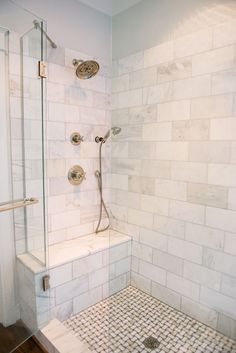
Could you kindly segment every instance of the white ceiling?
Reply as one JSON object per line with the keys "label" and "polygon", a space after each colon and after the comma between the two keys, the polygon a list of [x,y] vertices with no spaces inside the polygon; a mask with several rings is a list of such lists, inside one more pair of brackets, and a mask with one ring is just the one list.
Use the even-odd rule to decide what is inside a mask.
{"label": "white ceiling", "polygon": [[104,13],[110,16],[113,16],[135,5],[141,1],[143,0],[78,0],[86,5],[91,7]]}

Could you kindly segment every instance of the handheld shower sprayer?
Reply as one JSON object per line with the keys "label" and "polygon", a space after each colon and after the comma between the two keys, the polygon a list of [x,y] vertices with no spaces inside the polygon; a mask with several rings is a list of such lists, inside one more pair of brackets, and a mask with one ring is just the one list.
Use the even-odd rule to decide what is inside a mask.
{"label": "handheld shower sprayer", "polygon": [[111,132],[114,136],[119,134],[121,132],[121,128],[119,127],[112,127],[112,128],[108,130],[106,134],[102,137],[96,136],[95,138],[95,142],[100,143],[105,143],[110,136],[111,134]]}
{"label": "handheld shower sprayer", "polygon": [[[112,128],[108,130],[106,134],[102,137],[97,136],[95,139],[96,143],[100,143],[99,150],[99,171],[98,169],[95,173],[98,182],[98,186],[100,197],[100,210],[98,223],[95,232],[98,233],[106,230],[109,229],[110,225],[110,216],[103,198],[102,174],[102,147],[104,143],[105,143],[112,133],[113,135],[117,135],[121,132],[121,128],[119,127],[112,127]],[[108,225],[104,228],[100,229],[100,226],[102,218],[102,210],[103,208],[108,219]]]}

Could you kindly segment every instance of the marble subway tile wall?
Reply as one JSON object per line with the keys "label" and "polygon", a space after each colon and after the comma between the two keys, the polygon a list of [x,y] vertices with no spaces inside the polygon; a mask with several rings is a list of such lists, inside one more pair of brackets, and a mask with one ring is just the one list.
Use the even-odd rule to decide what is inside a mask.
{"label": "marble subway tile wall", "polygon": [[[94,140],[96,136],[103,136],[110,127],[110,68],[109,61],[101,58],[94,58],[100,63],[100,71],[98,75],[88,80],[79,80],[76,76],[74,67],[72,63],[72,59],[92,59],[88,55],[63,48],[49,51],[48,66],[47,93],[48,105],[47,138],[47,169],[48,191],[48,220],[49,242],[51,244],[93,233],[98,220],[99,212],[99,196],[97,182],[94,172],[98,169],[99,146]],[[103,146],[104,198],[109,202],[109,186],[110,152],[110,142]],[[86,180],[79,186],[72,186],[68,181],[67,176],[69,169],[74,165],[81,165],[86,173]],[[78,146],[71,145],[70,137],[73,132],[78,132],[84,137],[84,141]]]}
{"label": "marble subway tile wall", "polygon": [[141,51],[115,61],[113,67],[113,98],[112,125],[121,126],[122,131],[112,148],[111,178],[112,194],[112,212],[114,216],[113,227],[133,237],[131,284],[231,337],[236,338],[236,168],[235,164],[236,158],[236,19],[225,22],[218,18],[210,27],[185,35],[176,32],[172,39],[154,48],[145,48]]}

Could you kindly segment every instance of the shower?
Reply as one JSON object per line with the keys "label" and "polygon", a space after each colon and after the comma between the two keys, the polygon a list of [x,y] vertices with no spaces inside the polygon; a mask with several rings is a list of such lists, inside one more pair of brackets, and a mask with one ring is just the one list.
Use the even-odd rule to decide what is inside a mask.
{"label": "shower", "polygon": [[[99,218],[97,226],[95,232],[98,233],[107,230],[110,226],[110,216],[104,201],[103,196],[102,175],[102,148],[103,144],[107,141],[111,134],[115,136],[119,134],[121,132],[121,128],[119,127],[112,127],[112,128],[108,130],[106,134],[102,137],[97,136],[96,135],[95,142],[100,143],[99,150],[99,170],[96,170],[95,175],[97,178],[98,182],[98,186],[100,197],[100,207]],[[102,216],[102,208],[104,208],[104,210],[107,216],[108,220],[108,224],[105,228],[99,229],[100,227]]]}
{"label": "shower", "polygon": [[72,62],[73,64],[76,68],[76,76],[80,79],[89,79],[95,76],[98,72],[100,67],[98,63],[99,62],[97,62],[93,60],[86,60],[86,61],[74,59]]}

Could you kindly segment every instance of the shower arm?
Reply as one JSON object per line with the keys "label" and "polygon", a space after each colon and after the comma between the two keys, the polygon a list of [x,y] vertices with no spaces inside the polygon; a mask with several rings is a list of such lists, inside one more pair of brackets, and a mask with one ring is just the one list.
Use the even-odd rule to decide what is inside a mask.
{"label": "shower arm", "polygon": [[45,36],[46,38],[50,43],[52,47],[53,48],[57,48],[57,46],[48,35],[41,27],[40,23],[36,20],[33,21],[33,22],[35,29],[40,29]]}

